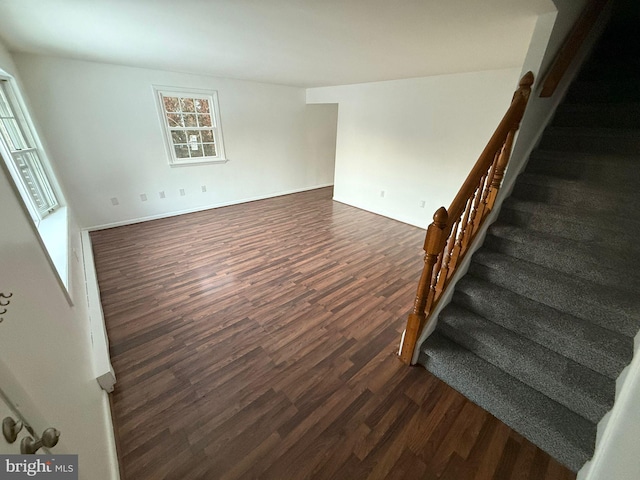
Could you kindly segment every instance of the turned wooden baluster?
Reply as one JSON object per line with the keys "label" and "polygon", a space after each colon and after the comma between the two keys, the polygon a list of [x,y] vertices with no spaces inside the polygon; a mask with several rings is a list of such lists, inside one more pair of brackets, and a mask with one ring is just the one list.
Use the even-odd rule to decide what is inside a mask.
{"label": "turned wooden baluster", "polygon": [[498,161],[501,155],[502,149],[500,149],[496,154],[492,165],[482,187],[482,195],[479,207],[479,216],[480,218],[479,225],[481,225],[491,210],[491,206],[489,204],[489,197],[491,189],[497,166]]}
{"label": "turned wooden baluster", "polygon": [[440,293],[437,288],[438,287],[440,274],[442,270],[443,261],[446,259],[447,254],[446,250],[447,238],[444,237],[444,231],[441,239],[442,245],[435,265],[433,271],[430,286],[429,299],[427,304],[428,308],[424,311],[428,316],[434,303],[437,302]]}
{"label": "turned wooden baluster", "polygon": [[492,210],[494,204],[502,182],[507,164],[509,160],[515,136],[519,126],[517,125],[509,131],[504,145],[498,158],[492,180],[487,201],[488,212]]}
{"label": "turned wooden baluster", "polygon": [[442,207],[435,212],[433,219],[433,223],[428,227],[425,239],[424,248],[425,252],[424,261],[424,265],[412,311],[409,316],[401,352],[400,356],[403,362],[410,363],[416,341],[425,324],[426,318],[426,312],[430,311],[435,295],[435,287],[432,283],[434,276],[433,269],[443,249],[443,233],[448,221],[448,214],[446,208]]}
{"label": "turned wooden baluster", "polygon": [[466,204],[461,223],[460,224],[459,231],[454,248],[453,257],[453,265],[449,267],[454,269],[457,264],[458,259],[464,254],[463,250],[463,246],[464,240],[470,233],[468,227],[469,217],[472,209],[473,199],[469,199]]}
{"label": "turned wooden baluster", "polygon": [[473,203],[468,224],[468,228],[469,232],[465,237],[462,244],[463,251],[467,251],[469,246],[480,223],[481,217],[478,216],[479,206],[482,194],[482,187],[486,179],[486,175],[484,175],[480,178],[480,182],[474,193],[472,199],[473,199]]}
{"label": "turned wooden baluster", "polygon": [[454,247],[455,242],[459,226],[459,220],[453,226],[445,243],[445,248],[443,254],[443,260],[436,288],[436,293],[438,299],[446,286],[446,282],[450,274],[450,264],[451,264]]}

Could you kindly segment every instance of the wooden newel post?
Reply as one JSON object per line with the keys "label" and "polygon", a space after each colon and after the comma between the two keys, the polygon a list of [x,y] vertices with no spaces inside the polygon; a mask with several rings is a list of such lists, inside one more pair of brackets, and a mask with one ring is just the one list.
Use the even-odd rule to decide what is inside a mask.
{"label": "wooden newel post", "polygon": [[405,334],[400,355],[401,360],[406,364],[410,364],[418,337],[425,323],[427,313],[433,304],[435,289],[433,268],[437,261],[438,255],[442,253],[443,239],[443,233],[448,221],[448,214],[446,208],[442,207],[434,213],[433,223],[429,225],[425,238],[424,248],[425,252],[424,264],[412,312],[409,315]]}

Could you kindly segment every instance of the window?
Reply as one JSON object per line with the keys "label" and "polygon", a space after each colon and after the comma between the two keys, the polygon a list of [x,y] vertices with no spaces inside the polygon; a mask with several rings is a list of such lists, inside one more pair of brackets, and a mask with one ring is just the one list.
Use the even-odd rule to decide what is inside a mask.
{"label": "window", "polygon": [[29,202],[30,210],[37,212],[37,216],[41,219],[54,211],[59,205],[58,201],[40,159],[41,155],[35,141],[34,136],[26,121],[9,81],[0,78],[0,144],[11,158],[7,160],[9,167],[19,179],[25,200]]}
{"label": "window", "polygon": [[69,287],[69,218],[65,202],[54,175],[49,167],[48,160],[15,81],[13,77],[0,69],[0,159],[3,163],[16,194],[30,216],[35,230],[45,248],[47,256],[55,271],[69,303],[72,304]]}
{"label": "window", "polygon": [[226,161],[220,123],[219,110],[216,91],[188,91],[183,89],[154,87],[156,94],[171,165],[181,165],[199,163],[214,163]]}

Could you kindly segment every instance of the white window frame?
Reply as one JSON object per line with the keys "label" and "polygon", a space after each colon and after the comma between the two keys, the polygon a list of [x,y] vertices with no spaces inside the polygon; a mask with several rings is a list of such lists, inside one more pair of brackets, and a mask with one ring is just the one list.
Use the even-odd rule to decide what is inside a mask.
{"label": "white window frame", "polygon": [[[153,90],[157,107],[166,150],[170,166],[200,165],[205,164],[226,163],[228,160],[225,153],[217,91],[153,85]],[[210,107],[211,113],[212,127],[174,127],[170,126],[162,97],[170,97],[204,99],[208,100]],[[176,155],[172,138],[172,131],[178,131],[180,130],[212,130],[214,139],[215,150],[216,156],[206,156],[186,158],[181,158]]]}
{"label": "white window frame", "polygon": [[[12,149],[10,144],[4,140],[4,136],[0,131],[0,151],[6,159],[7,166],[33,219],[36,224],[61,207],[60,198],[49,171],[46,167],[46,157],[31,121],[25,114],[25,109],[19,92],[12,77],[0,74],[0,88],[7,98],[8,103],[19,130],[26,143],[26,148]],[[45,205],[40,208],[33,192],[34,188],[38,191]],[[29,161],[20,166],[20,158],[26,155]],[[34,187],[30,187],[27,181],[28,176],[33,179]]]}
{"label": "white window frame", "polygon": [[36,127],[31,118],[20,89],[14,77],[0,68],[0,81],[9,92],[11,107],[23,135],[29,135],[29,146],[37,151],[38,166],[41,175],[45,176],[52,193],[55,197],[56,205],[46,211],[40,212],[32,198],[16,165],[11,151],[4,140],[0,140],[0,160],[13,188],[27,215],[31,217],[32,224],[68,302],[72,307],[73,303],[71,296],[69,250],[70,252],[69,214],[64,197],[37,131]]}

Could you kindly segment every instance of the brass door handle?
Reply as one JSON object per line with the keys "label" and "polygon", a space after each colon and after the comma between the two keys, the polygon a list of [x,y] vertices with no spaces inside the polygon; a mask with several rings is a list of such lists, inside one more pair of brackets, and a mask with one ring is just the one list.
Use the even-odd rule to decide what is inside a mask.
{"label": "brass door handle", "polygon": [[21,421],[16,422],[13,418],[9,417],[4,417],[2,424],[2,429],[3,435],[7,442],[11,444],[15,442],[19,433],[23,427],[23,422]]}
{"label": "brass door handle", "polygon": [[20,446],[21,454],[34,454],[42,447],[51,448],[57,445],[60,433],[56,428],[48,428],[43,433],[40,440],[36,441],[30,436],[22,439]]}

